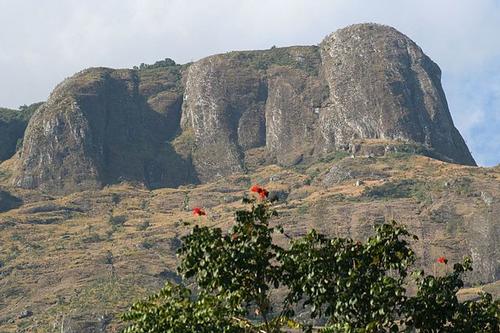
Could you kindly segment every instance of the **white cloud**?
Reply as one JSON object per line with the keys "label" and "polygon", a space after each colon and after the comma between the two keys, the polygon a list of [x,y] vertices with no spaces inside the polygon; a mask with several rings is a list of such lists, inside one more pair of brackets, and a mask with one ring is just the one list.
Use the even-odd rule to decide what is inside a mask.
{"label": "white cloud", "polygon": [[[58,82],[83,68],[93,66],[128,67],[144,62],[149,63],[169,56],[179,62],[187,62],[215,53],[238,49],[255,49],[298,44],[318,44],[327,33],[349,24],[368,21],[392,25],[416,41],[443,70],[444,86],[457,127],[463,131],[468,142],[473,142],[472,137],[480,127],[482,134],[498,132],[498,123],[487,121],[499,116],[498,86],[486,86],[480,82],[493,82],[498,77],[488,69],[500,66],[500,45],[497,41],[500,30],[500,2],[496,0],[285,0],[248,0],[244,1],[224,0],[44,0],[0,0],[0,105],[14,107],[23,104],[46,99],[50,91]],[[491,154],[497,164],[500,160],[500,142]],[[480,154],[480,144],[472,148],[474,155]],[[476,110],[474,124],[470,120],[471,110]]]}

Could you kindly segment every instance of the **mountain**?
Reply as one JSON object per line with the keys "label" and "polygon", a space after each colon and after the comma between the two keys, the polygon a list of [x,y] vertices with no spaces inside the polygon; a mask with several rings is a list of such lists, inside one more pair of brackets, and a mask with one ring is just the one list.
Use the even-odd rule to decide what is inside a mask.
{"label": "mountain", "polygon": [[[272,223],[282,224],[288,236],[300,236],[312,228],[329,235],[347,236],[359,240],[370,236],[376,224],[396,220],[421,239],[411,243],[419,259],[418,266],[433,274],[443,274],[447,268],[436,264],[437,257],[444,256],[452,263],[471,255],[475,271],[466,277],[468,289],[462,297],[475,297],[477,290],[485,290],[500,298],[500,224],[500,168],[478,168],[462,138],[454,127],[440,82],[440,70],[412,40],[390,27],[373,24],[360,24],[341,29],[326,37],[318,46],[297,46],[259,51],[241,51],[212,56],[181,66],[169,59],[131,69],[90,68],[80,72],[58,84],[46,102],[37,106],[34,114],[28,113],[14,135],[2,130],[3,122],[12,127],[23,111],[0,111],[0,142],[10,142],[0,165],[0,332],[117,332],[121,325],[118,316],[132,301],[158,290],[166,280],[178,281],[175,251],[180,247],[180,238],[198,224],[228,228],[236,210],[252,184],[264,186],[280,199],[274,205],[279,215]],[[208,217],[201,219],[192,216],[192,207],[204,207]]]}
{"label": "mountain", "polygon": [[251,170],[253,166],[277,163],[285,166],[316,159],[333,151],[348,150],[356,153],[360,148],[355,141],[365,139],[381,139],[414,146],[421,153],[447,161],[475,166],[473,158],[452,121],[440,82],[440,70],[412,40],[392,28],[374,24],[361,24],[342,29],[328,36],[317,46],[300,46],[257,51],[232,52],[208,57],[187,65],[177,65],[171,61],[132,70],[100,68],[87,69],[64,81],[55,88],[48,100],[33,116],[27,128],[12,180],[15,185],[24,188],[38,188],[53,194],[65,194],[85,189],[98,189],[105,185],[128,181],[140,183],[151,189],[213,180],[236,172]]}

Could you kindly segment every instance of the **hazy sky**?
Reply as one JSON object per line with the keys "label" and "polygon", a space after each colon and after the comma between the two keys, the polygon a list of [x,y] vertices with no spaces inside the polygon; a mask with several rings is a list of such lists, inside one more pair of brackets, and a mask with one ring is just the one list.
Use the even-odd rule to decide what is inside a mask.
{"label": "hazy sky", "polygon": [[252,0],[0,0],[0,106],[13,107],[45,100],[55,85],[63,79],[84,68],[93,66],[128,67],[169,57],[182,64],[215,53],[245,49],[264,49],[273,46],[310,45],[319,43],[325,35],[349,24],[364,22],[374,22],[392,25],[413,39],[442,69],[443,84],[455,124],[464,137],[477,162],[482,165],[495,165],[500,163],[500,0]]}

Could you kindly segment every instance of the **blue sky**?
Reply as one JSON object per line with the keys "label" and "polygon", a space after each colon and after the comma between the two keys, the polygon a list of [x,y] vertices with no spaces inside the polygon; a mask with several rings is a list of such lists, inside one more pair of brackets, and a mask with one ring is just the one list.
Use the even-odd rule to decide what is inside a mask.
{"label": "blue sky", "polygon": [[260,49],[278,46],[317,44],[328,34],[346,25],[363,22],[376,22],[393,26],[417,42],[423,49],[442,69],[443,85],[456,127],[460,130],[477,162],[481,165],[492,166],[500,163],[500,36],[500,0],[240,0],[43,0],[0,0],[0,106],[13,107],[46,99],[53,87],[63,79],[84,68],[94,66],[126,67],[170,57],[180,63],[191,61],[215,53],[244,49]]}

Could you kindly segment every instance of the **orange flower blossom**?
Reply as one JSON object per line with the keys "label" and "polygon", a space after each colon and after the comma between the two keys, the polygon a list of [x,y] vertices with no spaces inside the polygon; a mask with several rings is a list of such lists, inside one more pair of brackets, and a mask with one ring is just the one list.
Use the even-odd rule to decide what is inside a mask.
{"label": "orange flower blossom", "polygon": [[258,194],[260,199],[265,199],[268,197],[269,193],[267,190],[257,185],[253,185],[250,189],[251,192],[254,192]]}
{"label": "orange flower blossom", "polygon": [[205,211],[202,209],[198,207],[195,207],[193,210],[193,215],[196,216],[201,216],[206,215]]}
{"label": "orange flower blossom", "polygon": [[443,256],[442,256],[438,258],[437,261],[439,263],[447,264],[448,260]]}

